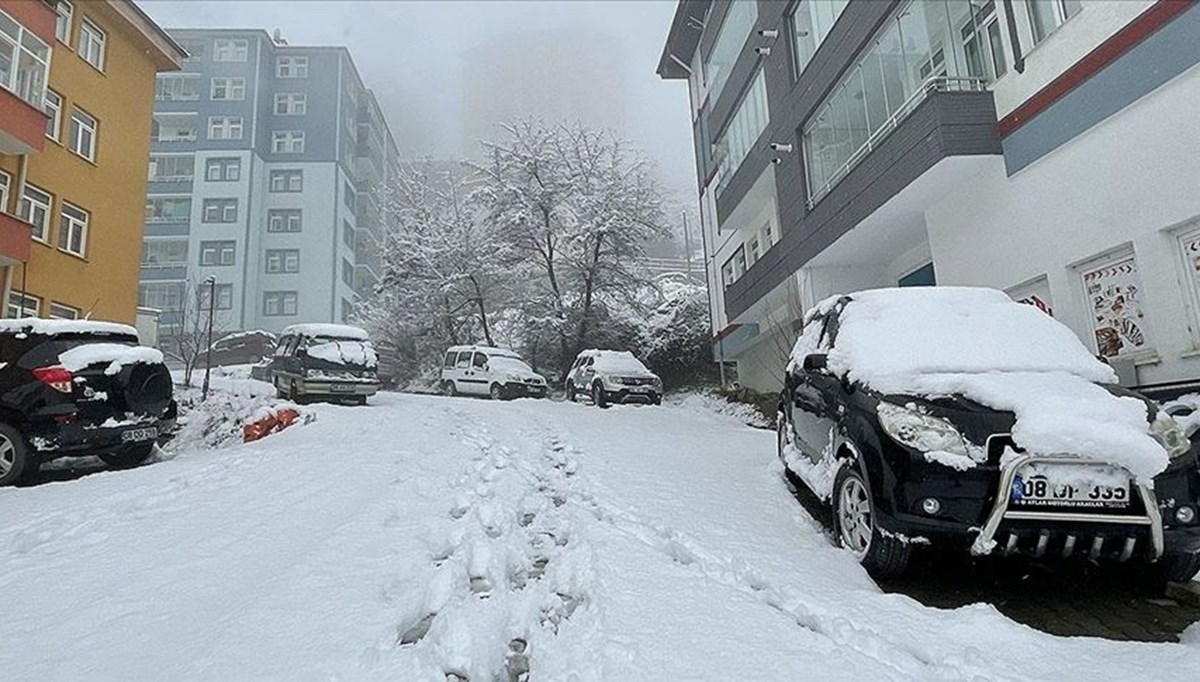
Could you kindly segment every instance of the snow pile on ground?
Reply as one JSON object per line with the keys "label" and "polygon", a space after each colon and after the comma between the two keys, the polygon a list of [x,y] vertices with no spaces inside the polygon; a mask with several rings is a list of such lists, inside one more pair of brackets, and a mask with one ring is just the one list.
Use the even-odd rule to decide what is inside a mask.
{"label": "snow pile on ground", "polygon": [[771,422],[755,406],[744,403],[731,401],[720,395],[709,391],[670,394],[665,399],[665,404],[696,415],[707,417],[715,417],[724,422],[741,424],[758,428],[771,428]]}
{"label": "snow pile on ground", "polygon": [[308,347],[306,351],[310,357],[341,365],[353,365],[369,367],[375,367],[378,362],[377,354],[368,342],[335,340],[315,344]]}
{"label": "snow pile on ground", "polygon": [[[1116,383],[1112,369],[1094,357],[1068,328],[1031,306],[1018,304],[1001,292],[988,289],[939,287],[915,289],[885,289],[855,293],[840,314],[834,347],[828,351],[829,370],[886,394],[928,396],[960,395],[993,408],[1015,413],[1014,441],[1027,451],[1042,454],[1068,454],[1121,465],[1145,481],[1167,468],[1168,456],[1162,446],[1149,433],[1147,404],[1135,397],[1113,395],[1098,383]],[[804,357],[828,347],[828,339],[821,339],[819,325],[809,323],[793,350],[792,363],[802,363]],[[824,301],[817,309],[827,311],[839,303],[837,298]]]}
{"label": "snow pile on ground", "polygon": [[159,350],[148,347],[109,343],[89,343],[73,347],[61,353],[59,357],[60,364],[69,371],[76,372],[93,365],[106,364],[105,374],[110,376],[120,373],[124,366],[138,364],[162,364],[163,356]]}
{"label": "snow pile on ground", "polygon": [[[162,450],[169,455],[189,451],[228,447],[242,443],[244,425],[284,409],[293,409],[300,413],[302,421],[309,421],[316,415],[309,409],[276,397],[275,389],[264,382],[239,378],[240,370],[234,369],[230,376],[215,369],[210,381],[210,392],[207,401],[201,401],[202,391],[199,386],[175,386],[175,397],[179,406],[179,430],[174,439],[168,442]],[[198,385],[203,379],[193,378]]]}

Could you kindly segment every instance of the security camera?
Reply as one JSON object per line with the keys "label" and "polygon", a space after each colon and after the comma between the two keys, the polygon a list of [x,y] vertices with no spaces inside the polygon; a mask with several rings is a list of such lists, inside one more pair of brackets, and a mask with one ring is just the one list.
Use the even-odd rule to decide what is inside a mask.
{"label": "security camera", "polygon": [[772,29],[763,29],[758,31],[758,34],[762,37],[766,38],[773,39],[777,38],[779,34],[778,30]]}
{"label": "security camera", "polygon": [[761,56],[768,56],[771,52],[771,48],[766,46],[762,47],[758,47],[754,49],[756,53]]}
{"label": "security camera", "polygon": [[769,145],[772,150],[779,152],[790,153],[793,151],[793,145],[789,143],[781,143],[773,142]]}
{"label": "security camera", "polygon": [[782,163],[782,159],[778,157],[772,158],[771,163],[771,164],[776,165]]}

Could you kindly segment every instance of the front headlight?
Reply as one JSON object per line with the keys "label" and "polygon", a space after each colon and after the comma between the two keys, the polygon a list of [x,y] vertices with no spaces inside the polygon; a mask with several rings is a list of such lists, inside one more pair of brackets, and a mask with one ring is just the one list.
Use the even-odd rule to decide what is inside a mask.
{"label": "front headlight", "polygon": [[877,412],[881,426],[892,439],[901,444],[925,452],[940,451],[970,457],[971,449],[959,431],[947,420],[925,414],[913,409],[886,402],[879,402],[877,408]]}
{"label": "front headlight", "polygon": [[314,369],[309,369],[305,371],[305,376],[311,378],[321,376],[321,371]]}
{"label": "front headlight", "polygon": [[1170,459],[1180,458],[1191,451],[1191,443],[1180,424],[1168,415],[1161,413],[1150,425],[1150,433],[1168,453]]}

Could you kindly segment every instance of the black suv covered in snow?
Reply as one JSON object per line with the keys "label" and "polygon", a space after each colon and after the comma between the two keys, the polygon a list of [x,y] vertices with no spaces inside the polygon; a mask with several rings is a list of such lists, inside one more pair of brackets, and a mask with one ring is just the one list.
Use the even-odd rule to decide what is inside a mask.
{"label": "black suv covered in snow", "polygon": [[21,319],[0,321],[0,485],[9,485],[41,464],[59,457],[96,455],[112,467],[137,466],[149,457],[155,445],[173,434],[177,414],[171,377],[158,350],[139,346],[135,329],[124,325],[100,322],[56,320]]}
{"label": "black suv covered in snow", "polygon": [[788,369],[779,407],[778,453],[788,470],[831,506],[835,537],[877,578],[903,572],[913,547],[930,544],[957,546],[978,555],[1019,553],[1039,557],[1151,561],[1159,574],[1171,580],[1187,580],[1200,568],[1200,469],[1195,448],[1175,422],[1144,397],[1115,385],[1115,373],[1083,347],[1071,331],[1044,313],[993,290],[941,287],[918,290],[877,290],[829,299],[808,312]]}

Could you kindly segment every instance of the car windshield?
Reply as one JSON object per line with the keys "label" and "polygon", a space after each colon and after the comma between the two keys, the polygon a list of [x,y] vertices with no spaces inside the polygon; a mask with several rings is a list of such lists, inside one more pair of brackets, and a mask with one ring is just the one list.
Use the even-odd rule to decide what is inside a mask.
{"label": "car windshield", "polygon": [[522,360],[514,356],[500,355],[491,355],[490,360],[491,369],[502,371],[519,371],[533,373],[532,368]]}
{"label": "car windshield", "polygon": [[309,357],[340,365],[356,365],[373,367],[378,363],[376,354],[369,341],[344,338],[330,337],[316,337],[310,341],[306,347],[306,352]]}
{"label": "car windshield", "polygon": [[793,351],[793,363],[800,364],[809,353],[828,353],[828,366],[836,373],[877,388],[899,391],[922,375],[998,373],[1066,373],[1095,382],[1114,382],[1113,370],[1093,356],[1068,328],[1033,306],[1016,303],[1002,292],[979,288],[934,287],[919,289],[884,289],[855,293],[836,317],[836,329],[827,329],[825,338],[821,336],[820,312],[832,312],[837,304],[836,298],[824,302],[806,317],[809,321]]}
{"label": "car windshield", "polygon": [[604,352],[597,355],[593,365],[599,371],[622,373],[642,374],[650,372],[631,352]]}

